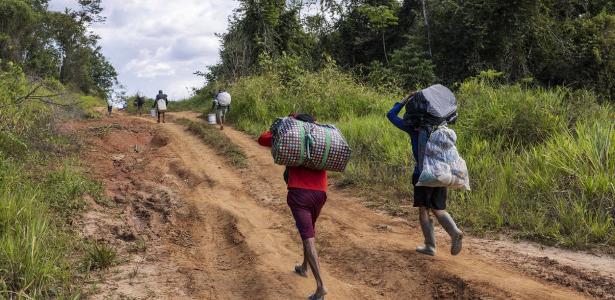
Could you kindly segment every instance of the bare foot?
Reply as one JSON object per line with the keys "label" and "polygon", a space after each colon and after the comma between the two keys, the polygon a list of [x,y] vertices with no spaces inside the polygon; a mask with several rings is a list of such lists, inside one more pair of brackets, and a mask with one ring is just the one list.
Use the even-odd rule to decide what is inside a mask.
{"label": "bare foot", "polygon": [[308,297],[308,300],[324,300],[325,295],[328,293],[328,290],[324,287],[320,289],[317,289],[315,293]]}
{"label": "bare foot", "polygon": [[306,268],[301,265],[296,265],[294,268],[294,272],[298,275],[306,278],[308,277],[307,272],[307,268]]}

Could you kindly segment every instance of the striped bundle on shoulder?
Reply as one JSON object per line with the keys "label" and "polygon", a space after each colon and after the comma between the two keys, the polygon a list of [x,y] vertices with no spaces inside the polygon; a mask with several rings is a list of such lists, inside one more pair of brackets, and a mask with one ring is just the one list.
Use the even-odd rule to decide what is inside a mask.
{"label": "striped bundle on shoulder", "polygon": [[271,127],[271,131],[273,135],[272,155],[276,164],[294,167],[301,166],[317,170],[324,170],[340,172],[344,171],[351,155],[351,149],[339,129],[332,125],[324,125],[305,122],[289,117],[277,119]]}

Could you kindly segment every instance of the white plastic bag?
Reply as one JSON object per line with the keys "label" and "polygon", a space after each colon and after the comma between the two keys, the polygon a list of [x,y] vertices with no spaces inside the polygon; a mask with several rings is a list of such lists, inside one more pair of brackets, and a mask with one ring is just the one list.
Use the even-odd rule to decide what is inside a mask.
{"label": "white plastic bag", "polygon": [[471,190],[466,162],[460,156],[455,145],[457,137],[454,131],[445,126],[440,126],[430,136],[425,149],[425,153],[423,161],[423,168],[417,186],[438,187],[446,187],[456,189],[460,189]]}

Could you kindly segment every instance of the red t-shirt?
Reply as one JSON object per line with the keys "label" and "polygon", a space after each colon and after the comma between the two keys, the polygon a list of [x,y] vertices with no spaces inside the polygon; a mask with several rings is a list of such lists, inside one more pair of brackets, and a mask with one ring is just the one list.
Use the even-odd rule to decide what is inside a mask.
{"label": "red t-shirt", "polygon": [[[327,192],[327,172],[324,170],[314,170],[302,167],[289,167],[288,184],[287,183],[288,188],[299,188]],[[259,137],[258,142],[261,146],[272,147],[272,134],[270,131],[266,131]]]}

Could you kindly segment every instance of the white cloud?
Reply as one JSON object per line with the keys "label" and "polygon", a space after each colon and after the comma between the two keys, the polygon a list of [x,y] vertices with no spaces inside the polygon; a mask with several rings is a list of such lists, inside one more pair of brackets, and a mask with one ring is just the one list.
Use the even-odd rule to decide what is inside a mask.
{"label": "white cloud", "polygon": [[[204,70],[206,66],[216,63],[218,59],[219,40],[215,37],[215,33],[221,33],[227,30],[228,17],[238,5],[237,1],[224,0],[103,0],[105,23],[92,25],[92,31],[102,38],[101,43],[103,51],[119,73],[119,80],[126,86],[131,94],[139,91],[153,97],[162,88],[172,99],[180,99],[188,96],[190,88],[202,86],[203,81],[192,74],[198,70]],[[63,11],[65,7],[77,8],[76,0],[50,0],[50,9]]]}

